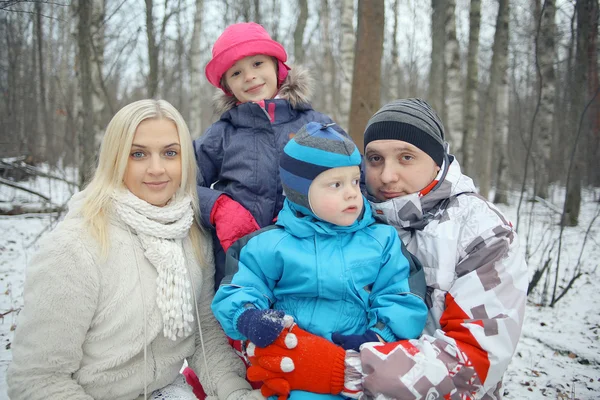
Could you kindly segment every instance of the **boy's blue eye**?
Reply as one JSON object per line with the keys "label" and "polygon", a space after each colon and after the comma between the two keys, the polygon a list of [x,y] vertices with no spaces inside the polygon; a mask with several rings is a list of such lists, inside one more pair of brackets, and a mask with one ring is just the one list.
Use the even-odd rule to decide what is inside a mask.
{"label": "boy's blue eye", "polygon": [[353,185],[359,185],[360,181],[360,179],[354,179],[352,182]]}

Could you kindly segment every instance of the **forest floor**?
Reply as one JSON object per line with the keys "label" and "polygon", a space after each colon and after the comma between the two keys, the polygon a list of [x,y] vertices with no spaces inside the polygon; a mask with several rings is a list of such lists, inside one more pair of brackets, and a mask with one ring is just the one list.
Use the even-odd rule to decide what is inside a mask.
{"label": "forest floor", "polygon": [[[558,223],[561,193],[558,189],[552,199],[546,204],[522,202],[518,232],[528,259],[530,279],[547,258],[552,258],[552,266],[529,297],[522,336],[515,355],[504,378],[504,399],[600,399],[600,262],[600,205],[597,192],[587,191],[582,202],[579,227],[565,228],[562,234],[559,280],[555,293],[557,297],[568,285],[568,281],[577,274],[582,274],[554,307],[547,307],[553,293],[560,232]],[[0,217],[0,313],[4,315],[0,320],[0,400],[7,399],[5,376],[11,357],[11,345],[19,311],[23,305],[23,290],[26,266],[36,248],[37,240],[57,223],[60,217],[55,214],[27,214]],[[71,195],[70,187],[63,182],[40,178],[25,185],[48,196],[56,204],[63,204]],[[13,205],[34,206],[35,197],[0,184],[0,208],[15,207]],[[516,193],[510,196],[511,206],[499,206],[516,225],[519,198]]]}

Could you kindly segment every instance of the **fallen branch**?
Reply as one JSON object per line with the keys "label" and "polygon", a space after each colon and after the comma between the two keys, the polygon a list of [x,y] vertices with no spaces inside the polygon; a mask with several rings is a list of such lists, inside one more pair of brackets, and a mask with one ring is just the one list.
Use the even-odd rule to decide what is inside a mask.
{"label": "fallen branch", "polygon": [[67,180],[67,179],[38,170],[38,169],[26,164],[21,160],[17,160],[12,162],[8,162],[0,159],[0,164],[5,166],[14,168],[22,171],[29,175],[35,176],[46,177],[52,179],[61,181],[66,183],[71,186],[76,187],[78,186],[77,183]]}
{"label": "fallen branch", "polygon": [[9,216],[28,214],[46,214],[59,213],[65,210],[65,206],[56,205],[50,204],[52,205],[42,205],[39,207],[35,207],[19,205],[14,205],[10,208],[3,209],[0,205],[0,215],[11,215]]}
{"label": "fallen branch", "polygon": [[31,189],[27,188],[12,181],[0,177],[0,184],[4,184],[8,186],[33,194],[49,202],[50,198]]}
{"label": "fallen branch", "polygon": [[11,309],[6,312],[2,313],[0,313],[0,320],[3,320],[5,316],[11,313],[20,311],[20,309]]}

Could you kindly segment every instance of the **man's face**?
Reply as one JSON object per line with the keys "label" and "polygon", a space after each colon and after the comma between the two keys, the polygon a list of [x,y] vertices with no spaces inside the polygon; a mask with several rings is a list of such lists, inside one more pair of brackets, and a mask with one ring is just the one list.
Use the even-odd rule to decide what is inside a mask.
{"label": "man's face", "polygon": [[368,192],[380,201],[385,201],[397,197],[418,192],[426,187],[433,181],[440,169],[429,155],[410,143],[398,140],[376,140],[369,143],[365,150],[365,178]]}

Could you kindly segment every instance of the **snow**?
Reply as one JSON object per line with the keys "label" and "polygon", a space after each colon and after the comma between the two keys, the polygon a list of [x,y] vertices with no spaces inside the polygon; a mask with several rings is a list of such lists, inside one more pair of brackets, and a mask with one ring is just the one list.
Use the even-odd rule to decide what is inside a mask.
{"label": "snow", "polygon": [[[529,277],[552,255],[551,280],[546,273],[529,299],[523,333],[515,355],[505,376],[504,399],[600,399],[600,292],[599,288],[600,272],[598,267],[600,258],[600,218],[594,219],[600,211],[599,195],[590,190],[586,191],[582,203],[579,226],[564,229],[560,258],[561,272],[556,294],[561,293],[570,278],[577,272],[576,267],[579,259],[581,276],[567,293],[554,307],[540,306],[551,301],[560,229],[558,225],[559,213],[564,193],[556,189],[548,204],[522,202],[518,230],[523,246],[523,251],[529,254]],[[23,290],[26,264],[36,250],[37,239],[54,226],[61,217],[55,214],[29,214],[25,215],[0,217],[0,314],[6,314],[0,321],[0,400],[7,399],[5,378],[11,355],[10,347],[19,310],[23,304]],[[61,181],[41,178],[20,184],[50,197],[54,204],[64,204],[72,194],[73,187]],[[39,201],[39,197],[0,184],[0,208],[16,204],[27,206]],[[499,206],[516,225],[517,219],[518,193],[510,196],[511,206]],[[547,286],[546,296],[541,292]],[[588,239],[584,239],[589,228]],[[75,174],[69,174],[74,181]]]}

